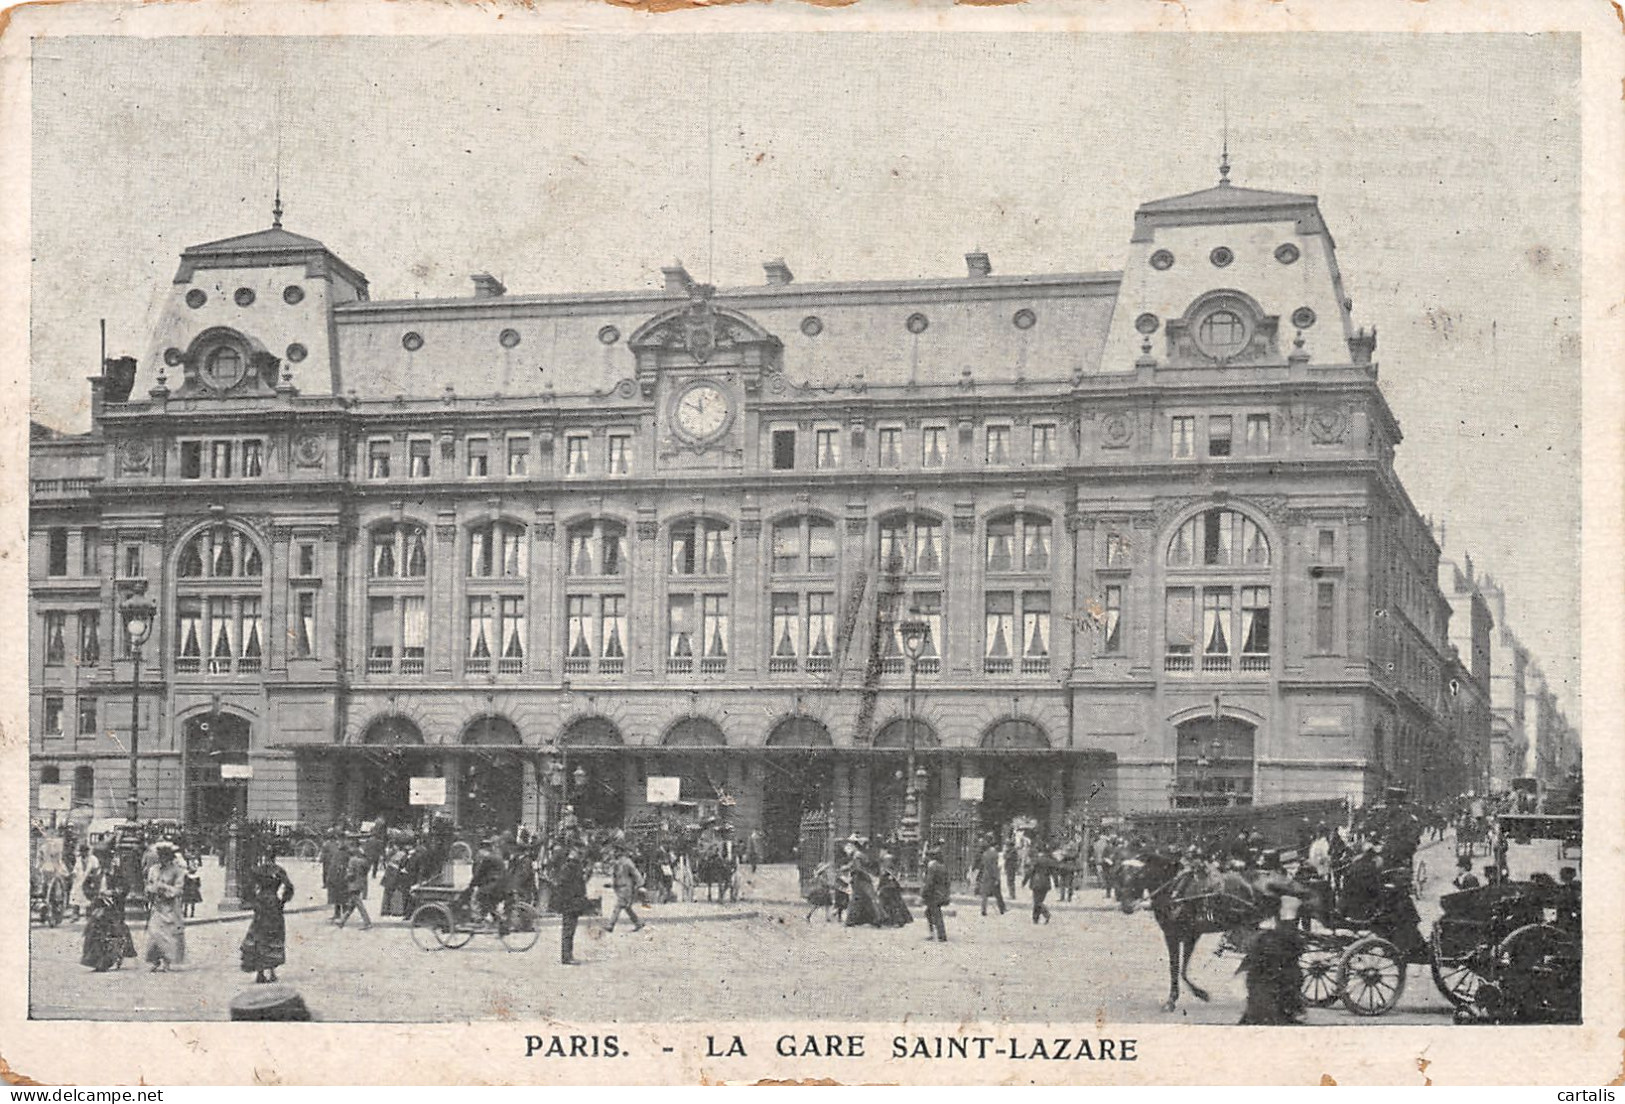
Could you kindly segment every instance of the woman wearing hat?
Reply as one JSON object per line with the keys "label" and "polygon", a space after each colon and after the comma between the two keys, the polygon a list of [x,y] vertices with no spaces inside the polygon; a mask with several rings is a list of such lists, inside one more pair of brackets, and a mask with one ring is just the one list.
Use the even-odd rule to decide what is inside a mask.
{"label": "woman wearing hat", "polygon": [[176,859],[178,852],[174,843],[164,839],[156,844],[158,863],[148,872],[145,887],[150,909],[147,929],[148,939],[145,958],[155,973],[185,962],[185,925],[181,902],[185,872]]}
{"label": "woman wearing hat", "polygon": [[286,937],[284,908],[294,894],[294,887],[285,869],[277,861],[274,846],[268,845],[260,861],[250,872],[250,898],[253,915],[248,931],[240,946],[241,967],[244,972],[254,972],[256,983],[275,982],[275,968],[286,963]]}
{"label": "woman wearing hat", "polygon": [[137,950],[125,919],[126,886],[123,874],[115,860],[111,845],[105,845],[95,856],[96,862],[89,867],[82,884],[82,892],[88,903],[86,910],[87,921],[83,937],[81,963],[97,972],[121,967],[124,959],[136,957]]}
{"label": "woman wearing hat", "polygon": [[882,852],[878,880],[878,897],[881,926],[900,927],[912,923],[913,917],[905,902],[895,863],[895,856],[890,852]]}
{"label": "woman wearing hat", "polygon": [[882,922],[880,902],[875,886],[875,869],[864,847],[867,841],[860,837],[854,836],[848,839],[852,846],[848,874],[851,881],[850,901],[845,919],[845,926],[880,926]]}

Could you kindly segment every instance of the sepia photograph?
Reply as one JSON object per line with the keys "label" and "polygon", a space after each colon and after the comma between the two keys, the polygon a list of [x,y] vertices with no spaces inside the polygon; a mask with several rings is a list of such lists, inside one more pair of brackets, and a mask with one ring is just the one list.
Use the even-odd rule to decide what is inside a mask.
{"label": "sepia photograph", "polygon": [[[1170,1027],[1285,1027],[1285,1047],[1396,1024],[1446,1035],[1539,1025],[1613,1033],[1620,1008],[1582,998],[1620,967],[1611,920],[1583,954],[1586,807],[1581,612],[1620,594],[1582,595],[1582,524],[1617,525],[1617,479],[1599,520],[1583,507],[1582,289],[1586,248],[1581,33],[1096,33],[996,24],[833,33],[692,23],[681,33],[307,33],[262,22],[240,32],[8,34],[11,87],[25,89],[27,298],[12,409],[29,415],[13,542],[13,790],[7,844],[27,853],[27,927],[6,967],[29,1025],[231,1021],[500,1026],[530,1061],[666,1056],[624,1025],[688,1027],[687,1060],[898,1060],[893,1079],[992,1079],[977,1061],[1039,1062],[1047,1079],[1109,1076]],[[1617,870],[1596,870],[1594,908],[1618,908]]]}

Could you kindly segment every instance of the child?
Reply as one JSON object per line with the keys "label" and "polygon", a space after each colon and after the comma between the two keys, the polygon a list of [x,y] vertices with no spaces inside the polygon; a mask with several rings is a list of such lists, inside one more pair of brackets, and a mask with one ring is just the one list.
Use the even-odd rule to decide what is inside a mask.
{"label": "child", "polygon": [[187,918],[195,917],[197,903],[202,901],[200,866],[198,859],[193,855],[187,859],[186,872],[183,879],[182,894],[183,915]]}

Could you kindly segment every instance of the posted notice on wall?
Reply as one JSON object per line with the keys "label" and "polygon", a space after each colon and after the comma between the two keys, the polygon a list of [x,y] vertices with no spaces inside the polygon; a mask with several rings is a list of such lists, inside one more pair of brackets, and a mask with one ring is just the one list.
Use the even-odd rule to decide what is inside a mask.
{"label": "posted notice on wall", "polygon": [[220,775],[223,780],[234,779],[253,779],[253,768],[251,764],[237,764],[225,763],[220,766]]}
{"label": "posted notice on wall", "polygon": [[409,782],[409,804],[416,806],[440,806],[446,804],[446,779],[442,777],[412,777]]}
{"label": "posted notice on wall", "polygon": [[985,778],[978,776],[961,776],[960,781],[960,800],[968,802],[981,802],[984,798],[984,788]]}
{"label": "posted notice on wall", "polygon": [[651,776],[646,779],[646,800],[650,805],[676,804],[680,799],[681,781],[679,777]]}
{"label": "posted notice on wall", "polygon": [[43,811],[65,811],[71,809],[71,785],[66,783],[46,783],[40,785],[38,791],[38,808]]}

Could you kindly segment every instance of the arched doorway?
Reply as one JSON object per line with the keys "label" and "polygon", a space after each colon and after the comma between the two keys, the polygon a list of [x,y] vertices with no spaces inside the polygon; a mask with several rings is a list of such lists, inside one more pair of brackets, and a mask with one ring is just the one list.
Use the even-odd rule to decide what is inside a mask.
{"label": "arched doorway", "polygon": [[458,806],[458,819],[463,827],[476,829],[481,834],[497,834],[516,829],[523,817],[524,765],[521,756],[514,750],[524,745],[517,727],[504,716],[489,715],[477,718],[466,727],[462,735],[463,759],[463,788]]}
{"label": "arched doorway", "polygon": [[1233,717],[1202,717],[1178,725],[1176,738],[1175,806],[1179,808],[1250,805],[1253,801],[1255,727],[1249,723]]}
{"label": "arched doorway", "polygon": [[982,735],[981,748],[994,754],[983,757],[984,793],[980,811],[984,828],[1004,836],[1013,826],[1043,835],[1049,834],[1052,810],[1059,804],[1056,799],[1064,782],[1064,774],[1047,754],[1051,747],[1047,734],[1036,722],[1023,718],[1005,718],[992,726]]}
{"label": "arched doorway", "polygon": [[423,749],[423,736],[416,724],[401,715],[390,715],[374,720],[363,733],[361,742],[368,749],[362,768],[361,816],[367,820],[382,819],[391,824],[415,823],[421,810],[410,804],[410,778],[442,773],[438,761]]}
{"label": "arched doorway", "polygon": [[713,752],[726,747],[726,737],[715,723],[704,717],[688,717],[674,724],[665,735],[661,746],[672,751],[663,757],[658,769],[668,775],[675,775],[681,779],[680,800],[685,803],[715,803],[727,792],[728,771],[726,757]]}
{"label": "arched doorway", "polygon": [[761,814],[764,860],[770,863],[793,861],[799,841],[803,814],[826,808],[833,793],[829,749],[833,748],[833,740],[827,727],[815,718],[797,714],[780,721],[768,735],[766,743],[771,752],[762,759]]}
{"label": "arched doorway", "polygon": [[622,735],[614,723],[605,717],[583,717],[568,725],[561,734],[559,742],[566,751],[560,764],[578,822],[588,827],[614,827],[622,825],[625,818],[625,764],[618,753],[625,747]]}
{"label": "arched doorway", "polygon": [[940,746],[938,735],[930,723],[922,719],[897,718],[887,723],[877,731],[872,745],[877,753],[871,763],[871,830],[878,837],[888,837],[899,830],[905,813],[908,784],[908,755],[911,728],[915,755],[915,780],[919,801],[917,812],[922,827],[930,824],[933,814],[941,810],[938,773],[926,768],[924,779],[919,776],[929,753]]}
{"label": "arched doorway", "polygon": [[186,788],[185,809],[188,826],[209,827],[247,816],[249,778],[245,775],[249,763],[250,725],[245,718],[232,714],[215,713],[189,719],[185,726],[186,758]]}

